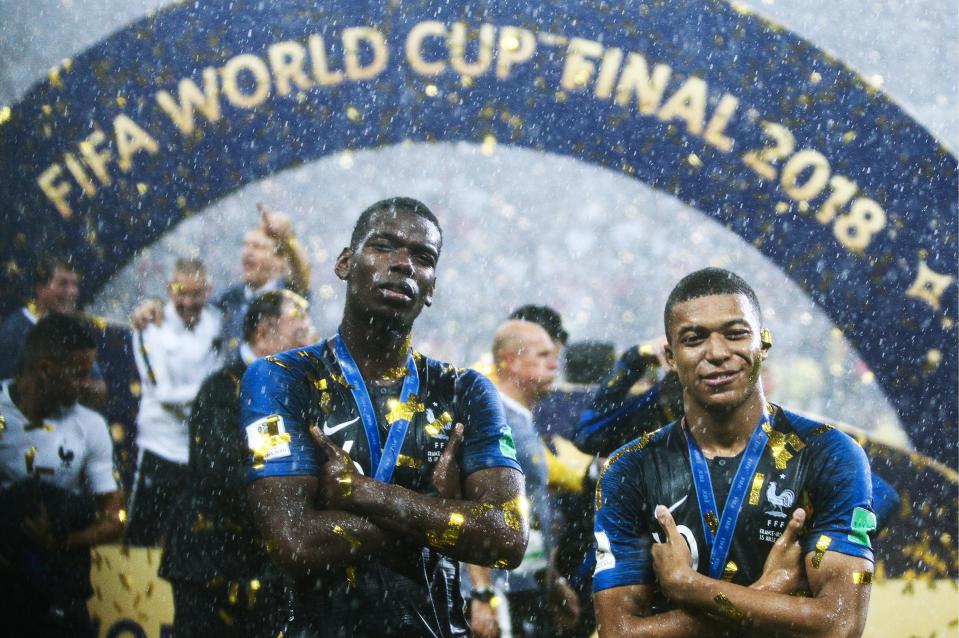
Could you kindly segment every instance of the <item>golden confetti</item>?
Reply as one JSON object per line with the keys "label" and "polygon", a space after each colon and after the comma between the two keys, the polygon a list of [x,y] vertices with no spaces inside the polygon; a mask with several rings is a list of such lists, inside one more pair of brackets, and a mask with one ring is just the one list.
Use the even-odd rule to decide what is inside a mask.
{"label": "golden confetti", "polygon": [[397,367],[391,368],[384,372],[380,379],[384,381],[397,381],[404,378],[408,372],[407,367],[403,366],[401,367]]}
{"label": "golden confetti", "polygon": [[496,509],[493,504],[484,502],[477,505],[473,507],[470,513],[471,517],[476,518],[484,515],[488,512]]}
{"label": "golden confetti", "polygon": [[328,387],[328,381],[324,378],[325,379],[313,380],[313,384],[316,389],[320,391],[325,391]]}
{"label": "golden confetti", "polygon": [[762,488],[765,478],[764,474],[758,472],[754,475],[748,503],[755,506],[759,504],[762,492]]}
{"label": "golden confetti", "polygon": [[746,618],[745,614],[732,603],[724,593],[720,592],[714,598],[714,600],[717,604],[721,613],[728,618],[736,622],[743,622]]}
{"label": "golden confetti", "polygon": [[355,122],[359,121],[362,117],[361,112],[357,108],[353,106],[349,106],[346,110],[346,114],[349,120]]}
{"label": "golden confetti", "polygon": [[356,551],[361,546],[361,542],[352,534],[337,523],[333,528],[333,533],[343,538],[350,546],[352,551]]}
{"label": "golden confetti", "polygon": [[28,474],[32,474],[34,465],[35,458],[37,454],[37,447],[30,447],[25,454],[25,459],[26,471]]}
{"label": "golden confetti", "polygon": [[230,581],[228,592],[228,601],[231,606],[235,606],[237,602],[239,594],[239,582],[235,581]]}
{"label": "golden confetti", "polygon": [[6,429],[6,424],[5,419],[3,415],[0,415],[0,434],[2,434]]}
{"label": "golden confetti", "polygon": [[444,412],[435,420],[424,427],[429,436],[434,437],[438,436],[446,426],[452,422],[452,418],[449,412]]}
{"label": "golden confetti", "polygon": [[221,608],[217,608],[217,614],[220,620],[225,624],[231,627],[235,622],[232,616],[225,610]]}
{"label": "golden confetti", "polygon": [[768,422],[764,422],[762,427],[769,437],[769,445],[774,461],[776,469],[781,470],[786,469],[788,462],[793,456],[786,448],[786,438],[784,434],[772,429]]}
{"label": "golden confetti", "polygon": [[0,127],[12,118],[12,109],[8,106],[0,107]]}
{"label": "golden confetti", "polygon": [[396,467],[405,467],[418,470],[422,467],[423,463],[421,459],[417,459],[400,453],[397,458]]}
{"label": "golden confetti", "polygon": [[494,562],[489,565],[491,567],[497,569],[504,569],[509,566],[509,562],[505,559],[501,559]]}
{"label": "golden confetti", "polygon": [[859,585],[870,585],[873,580],[873,572],[864,572],[854,571],[852,574],[852,580],[854,584]]}
{"label": "golden confetti", "polygon": [[344,472],[336,480],[341,489],[342,493],[344,497],[350,497],[352,494],[352,473]]}
{"label": "golden confetti", "polygon": [[289,366],[285,363],[273,356],[264,357],[265,360],[278,366],[286,370],[290,370]]}
{"label": "golden confetti", "polygon": [[454,512],[450,514],[448,527],[441,535],[432,530],[428,530],[426,535],[428,543],[433,547],[439,549],[446,549],[454,547],[458,541],[465,519],[464,515]]}
{"label": "golden confetti", "polygon": [[705,514],[704,519],[711,532],[714,534],[717,532],[719,526],[719,522],[715,513],[711,511],[709,511]]}
{"label": "golden confetti", "polygon": [[323,411],[328,414],[332,412],[332,395],[328,392],[322,392],[320,398],[320,406]]}
{"label": "golden confetti", "polygon": [[259,444],[256,448],[250,448],[253,455],[253,462],[252,464],[254,469],[262,469],[265,465],[266,456],[276,447],[291,442],[291,435],[288,433],[279,433],[280,416],[274,415],[267,418],[267,436],[261,436]]}
{"label": "golden confetti", "polygon": [[142,182],[137,182],[136,186],[138,193],[142,196],[146,194],[149,190],[149,185]]}
{"label": "golden confetti", "polygon": [[689,165],[697,169],[702,167],[703,163],[699,156],[694,153],[690,153],[687,158]]}
{"label": "golden confetti", "polygon": [[835,427],[829,424],[825,424],[817,427],[813,432],[813,436],[818,436],[823,434],[833,429]]}
{"label": "golden confetti", "polygon": [[395,399],[392,399],[387,402],[388,411],[385,417],[386,422],[390,425],[400,420],[411,420],[416,413],[425,411],[425,407],[416,395],[411,395],[406,403],[402,403]]}
{"label": "golden confetti", "polygon": [[815,553],[811,561],[814,569],[819,569],[824,556],[831,544],[831,538],[825,535],[821,535],[816,544],[815,549]]}
{"label": "golden confetti", "polygon": [[254,609],[256,605],[257,595],[261,587],[260,580],[254,579],[249,582],[247,590],[247,605],[248,609]]}
{"label": "golden confetti", "polygon": [[733,561],[729,561],[726,565],[722,576],[722,580],[727,582],[731,582],[735,576],[738,571],[738,565]]}
{"label": "golden confetti", "polygon": [[524,496],[518,496],[513,499],[503,504],[502,507],[505,525],[512,530],[517,531],[522,530],[525,523],[528,519],[529,511],[529,504]]}
{"label": "golden confetti", "polygon": [[345,571],[348,583],[352,588],[356,588],[356,572],[354,566],[346,566]]}
{"label": "golden confetti", "polygon": [[431,97],[435,97],[439,92],[438,86],[431,84],[426,86],[424,91],[427,96]]}
{"label": "golden confetti", "polygon": [[497,139],[491,134],[487,134],[484,138],[481,147],[481,153],[485,156],[492,156],[495,150],[497,143]]}

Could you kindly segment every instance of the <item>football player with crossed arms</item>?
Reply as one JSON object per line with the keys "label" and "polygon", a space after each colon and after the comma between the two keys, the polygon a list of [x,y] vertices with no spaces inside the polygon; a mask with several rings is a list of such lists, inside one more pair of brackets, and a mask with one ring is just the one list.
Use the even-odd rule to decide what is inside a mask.
{"label": "football player with crossed arms", "polygon": [[[742,278],[728,271],[709,267],[686,276],[671,292],[664,311],[667,365],[677,372],[683,388],[685,418],[623,446],[610,457],[597,486],[595,530],[598,550],[594,589],[600,637],[749,635],[818,636],[861,636],[865,622],[873,570],[870,536],[877,524],[871,508],[870,468],[863,449],[845,433],[766,402],[760,374],[771,345],[755,292]],[[808,585],[808,596],[790,596]]]}
{"label": "football player with crossed arms", "polygon": [[291,625],[283,632],[285,636],[443,638],[468,635],[456,561],[513,568],[522,560],[528,535],[522,474],[495,387],[479,373],[431,360],[409,346],[414,319],[433,299],[442,235],[436,216],[422,203],[405,197],[376,202],[358,217],[350,242],[335,261],[335,274],[347,284],[343,318],[334,338],[253,362],[241,383],[241,419],[252,454],[248,488],[259,529],[275,547],[274,557],[295,579]]}

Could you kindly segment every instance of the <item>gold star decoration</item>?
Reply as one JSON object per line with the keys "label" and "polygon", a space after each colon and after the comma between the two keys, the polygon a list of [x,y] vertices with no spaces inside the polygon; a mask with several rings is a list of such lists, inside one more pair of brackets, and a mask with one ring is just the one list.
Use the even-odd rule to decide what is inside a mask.
{"label": "gold star decoration", "polygon": [[940,308],[941,297],[952,284],[955,279],[951,276],[938,273],[931,269],[924,260],[920,260],[918,272],[912,286],[905,292],[906,296],[925,302],[935,310]]}

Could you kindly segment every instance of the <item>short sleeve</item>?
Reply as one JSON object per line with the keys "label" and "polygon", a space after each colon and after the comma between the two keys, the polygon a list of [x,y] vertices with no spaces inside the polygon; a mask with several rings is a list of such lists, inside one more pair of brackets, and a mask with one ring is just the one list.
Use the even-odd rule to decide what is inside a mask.
{"label": "short sleeve", "polygon": [[464,477],[479,470],[497,467],[507,467],[523,472],[516,458],[516,450],[511,431],[506,421],[504,411],[496,389],[490,381],[475,371],[467,370],[457,381],[457,392],[458,416],[464,424],[464,438],[462,447],[461,466]]}
{"label": "short sleeve", "polygon": [[812,443],[819,449],[810,471],[809,494],[813,511],[807,534],[802,540],[803,553],[826,549],[844,554],[874,560],[870,537],[875,532],[877,522],[872,507],[872,489],[870,467],[864,451],[851,437],[833,428]]}
{"label": "short sleeve", "polygon": [[249,451],[246,481],[275,476],[300,476],[317,474],[320,466],[316,447],[309,434],[309,421],[308,396],[305,385],[306,373],[300,370],[298,361],[278,356],[255,360],[244,374],[240,388],[240,426]]}
{"label": "short sleeve", "polygon": [[652,530],[650,522],[652,514],[648,510],[645,493],[640,486],[636,452],[616,458],[615,453],[597,484],[596,499],[597,510],[594,521],[594,532],[596,544],[596,565],[593,581],[594,592],[621,586],[653,584],[655,580],[651,559]]}
{"label": "short sleeve", "polygon": [[113,492],[119,489],[114,471],[113,456],[113,446],[107,424],[103,418],[91,412],[91,417],[85,422],[87,445],[88,443],[87,462],[83,472],[91,491],[95,494],[103,494]]}

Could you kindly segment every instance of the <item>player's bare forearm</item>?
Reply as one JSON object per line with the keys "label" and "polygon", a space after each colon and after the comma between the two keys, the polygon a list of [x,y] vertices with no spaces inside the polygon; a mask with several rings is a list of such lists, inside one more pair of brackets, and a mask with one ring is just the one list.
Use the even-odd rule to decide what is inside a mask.
{"label": "player's bare forearm", "polygon": [[723,582],[698,574],[688,579],[684,587],[670,587],[670,599],[673,604],[690,611],[714,614],[730,625],[739,627],[752,634],[766,636],[815,636],[843,638],[861,636],[865,622],[870,590],[872,563],[868,560],[831,552],[820,557],[811,552],[806,558],[806,571],[813,597],[801,597]]}
{"label": "player's bare forearm", "polygon": [[514,569],[521,562],[528,538],[528,524],[522,474],[510,468],[490,468],[469,474],[463,485],[464,496],[462,500],[432,497],[395,485],[382,483],[361,475],[353,475],[350,495],[337,494],[335,486],[329,487],[334,500],[332,505],[389,525],[420,544],[429,546],[455,559],[469,563]]}
{"label": "player's bare forearm", "polygon": [[404,538],[398,537],[364,517],[345,511],[321,510],[314,507],[319,481],[314,477],[264,477],[251,483],[247,489],[257,526],[261,534],[274,549],[273,558],[284,570],[296,576],[320,569],[345,566],[366,560],[391,556],[408,551],[409,545]]}
{"label": "player's bare forearm", "polygon": [[66,538],[64,544],[68,550],[85,548],[118,540],[122,536],[123,527],[120,512],[124,498],[122,490],[96,495],[98,510],[95,522],[87,527],[70,533]]}
{"label": "player's bare forearm", "polygon": [[667,638],[720,637],[730,634],[730,630],[720,623],[689,611],[680,609],[654,615],[649,615],[649,606],[652,596],[652,586],[622,586],[598,592],[594,597],[596,613],[598,634],[600,638],[630,638],[634,637]]}

